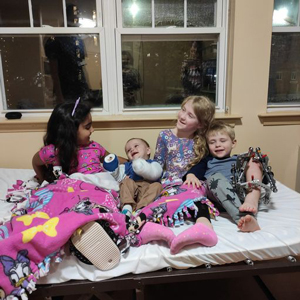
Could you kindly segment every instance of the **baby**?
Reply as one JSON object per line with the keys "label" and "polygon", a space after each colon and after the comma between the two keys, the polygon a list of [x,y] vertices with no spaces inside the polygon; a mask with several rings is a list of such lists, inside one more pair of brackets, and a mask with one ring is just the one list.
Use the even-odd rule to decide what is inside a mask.
{"label": "baby", "polygon": [[130,217],[133,211],[139,210],[155,200],[154,199],[162,192],[162,186],[159,181],[162,174],[162,167],[156,161],[149,159],[151,151],[149,144],[144,140],[140,138],[132,138],[125,143],[125,151],[129,161],[123,164],[119,165],[116,156],[112,154],[105,157],[103,166],[106,170],[111,172],[112,176],[120,183],[120,198],[122,205],[122,212]]}

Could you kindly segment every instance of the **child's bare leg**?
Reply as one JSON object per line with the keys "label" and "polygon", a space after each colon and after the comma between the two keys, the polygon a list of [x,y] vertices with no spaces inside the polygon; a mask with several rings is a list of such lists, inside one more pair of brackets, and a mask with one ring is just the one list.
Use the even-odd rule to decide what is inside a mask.
{"label": "child's bare leg", "polygon": [[254,217],[255,216],[247,215],[245,216],[240,218],[239,222],[238,223],[238,228],[243,232],[253,232],[259,230],[260,230],[260,228],[257,221]]}
{"label": "child's bare leg", "polygon": [[240,212],[247,212],[256,214],[258,210],[258,202],[260,198],[260,190],[256,189],[254,189],[246,195],[244,202],[239,208]]}
{"label": "child's bare leg", "polygon": [[[260,198],[261,193],[259,188],[255,188],[246,195],[244,203],[240,206],[239,210],[242,212],[248,212],[256,214],[258,210],[258,202]],[[255,162],[251,159],[248,164],[247,166],[246,175],[246,181],[248,182],[254,179],[256,179],[262,182],[262,169],[260,163],[256,162]]]}

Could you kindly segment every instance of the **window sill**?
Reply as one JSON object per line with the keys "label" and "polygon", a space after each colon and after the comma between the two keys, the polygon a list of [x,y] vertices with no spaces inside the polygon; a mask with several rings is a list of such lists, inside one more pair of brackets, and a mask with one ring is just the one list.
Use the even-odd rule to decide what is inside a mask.
{"label": "window sill", "polygon": [[[175,125],[176,114],[174,115],[161,115],[151,116],[147,115],[129,116],[118,115],[114,116],[93,116],[93,127],[97,130],[117,130],[140,129],[155,129],[170,128]],[[45,132],[49,117],[28,117],[24,116],[20,119],[16,120],[9,120],[4,118],[0,118],[0,133],[11,132]],[[242,116],[222,113],[216,113],[216,119],[221,119],[233,125],[241,124],[241,117]]]}
{"label": "window sill", "polygon": [[294,125],[300,125],[300,112],[292,112],[284,111],[286,112],[281,112],[263,113],[258,115],[259,118],[262,124],[265,126]]}

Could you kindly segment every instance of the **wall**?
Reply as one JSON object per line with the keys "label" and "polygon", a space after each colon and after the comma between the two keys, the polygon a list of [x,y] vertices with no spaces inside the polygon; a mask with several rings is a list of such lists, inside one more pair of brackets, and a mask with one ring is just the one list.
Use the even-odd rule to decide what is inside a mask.
{"label": "wall", "polygon": [[236,127],[237,136],[240,146],[236,148],[241,151],[252,145],[254,147],[259,146],[266,153],[270,156],[272,166],[277,179],[291,188],[295,189],[298,157],[298,149],[300,142],[300,125],[268,126],[263,126],[257,114],[266,112],[268,85],[269,63],[271,41],[273,0],[267,0],[262,1],[258,0],[246,1],[248,0],[237,0],[235,3],[235,12],[232,49],[232,68],[231,83],[229,83],[229,89],[231,89],[231,113],[242,114],[242,125]]}
{"label": "wall", "polygon": [[[236,152],[245,152],[249,146],[258,146],[269,155],[276,179],[295,190],[298,159],[298,151],[300,143],[300,125],[290,125],[264,126],[257,115],[266,112],[268,85],[269,62],[271,39],[272,8],[273,0],[239,0],[231,2],[231,27],[228,68],[229,72],[227,90],[229,105],[231,113],[242,116],[241,123],[235,126],[238,140]],[[42,146],[42,132],[19,132],[14,133],[0,133],[1,146],[0,151],[0,167],[11,168],[30,168],[32,155]],[[159,122],[156,129],[151,129],[97,130],[93,135],[94,140],[98,141],[106,147],[110,152],[114,152],[120,155],[125,155],[123,148],[126,140],[131,137],[142,137],[149,141],[153,149],[159,129]],[[165,128],[163,123],[161,129]]]}

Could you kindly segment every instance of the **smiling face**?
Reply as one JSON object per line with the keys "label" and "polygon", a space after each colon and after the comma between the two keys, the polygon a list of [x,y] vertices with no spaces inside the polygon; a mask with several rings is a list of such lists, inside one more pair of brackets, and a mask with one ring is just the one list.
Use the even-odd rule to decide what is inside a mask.
{"label": "smiling face", "polygon": [[184,137],[188,137],[193,136],[196,131],[202,127],[198,120],[193,108],[193,104],[192,100],[186,102],[184,106],[182,106],[180,112],[179,110],[176,126],[176,131],[177,135],[181,135]]}
{"label": "smiling face", "polygon": [[79,125],[77,133],[77,141],[78,145],[82,146],[86,146],[89,145],[90,141],[90,137],[91,135],[94,131],[92,124],[92,119],[91,114],[88,114],[87,118]]}
{"label": "smiling face", "polygon": [[231,152],[233,148],[234,148],[236,144],[236,139],[232,140],[228,134],[226,132],[222,131],[217,131],[219,132],[212,132],[207,135],[207,142],[211,155],[216,158],[223,158],[230,157]]}
{"label": "smiling face", "polygon": [[145,143],[145,142],[139,139],[132,139],[127,142],[125,146],[125,151],[128,158],[131,161],[138,158],[148,159],[150,155],[151,150],[150,149]]}

